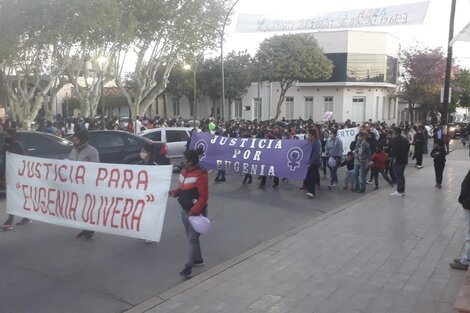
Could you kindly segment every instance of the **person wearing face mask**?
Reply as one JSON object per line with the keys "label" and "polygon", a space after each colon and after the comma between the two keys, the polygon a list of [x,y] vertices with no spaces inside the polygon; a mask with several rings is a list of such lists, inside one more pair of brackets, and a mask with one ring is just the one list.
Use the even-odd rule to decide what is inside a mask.
{"label": "person wearing face mask", "polygon": [[[10,129],[5,130],[4,134],[5,144],[2,150],[3,165],[2,170],[5,174],[6,156],[7,152],[21,155],[25,155],[25,151],[21,145],[16,141],[16,129],[12,128],[8,128]],[[4,224],[1,226],[2,230],[7,231],[12,230],[13,228],[14,215],[10,214]],[[17,225],[24,225],[29,224],[33,221],[27,218],[22,218],[20,222],[17,223]]]}
{"label": "person wearing face mask", "polygon": [[[89,139],[88,138],[88,130],[81,130],[74,134],[72,138],[73,148],[69,155],[69,159],[74,161],[89,162],[99,162],[99,156],[98,152],[95,148],[88,144]],[[83,230],[76,237],[84,237],[88,240],[94,239],[95,231]]]}
{"label": "person wearing face mask", "polygon": [[189,248],[188,259],[180,275],[186,278],[191,277],[193,266],[202,266],[204,263],[201,252],[199,239],[200,235],[191,225],[189,221],[189,217],[202,215],[207,217],[208,187],[208,172],[198,166],[199,157],[203,152],[200,150],[189,150],[184,152],[183,157],[183,168],[180,174],[179,181],[179,187],[169,192],[170,196],[176,198],[182,208],[181,215],[183,224],[185,228],[186,234],[189,241]]}
{"label": "person wearing face mask", "polygon": [[154,159],[153,152],[153,145],[150,143],[145,143],[140,150],[139,157],[140,155],[140,161],[136,164],[141,165],[157,165],[157,164]]}

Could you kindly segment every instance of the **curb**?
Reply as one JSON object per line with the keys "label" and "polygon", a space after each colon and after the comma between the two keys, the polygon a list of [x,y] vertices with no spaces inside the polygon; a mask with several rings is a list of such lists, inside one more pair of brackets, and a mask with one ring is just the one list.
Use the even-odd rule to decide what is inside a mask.
{"label": "curb", "polygon": [[193,287],[198,285],[215,276],[226,271],[240,263],[260,253],[276,244],[297,234],[328,218],[345,210],[349,207],[363,200],[368,194],[367,194],[352,201],[346,205],[341,206],[331,210],[315,218],[310,221],[295,227],[283,234],[277,236],[245,252],[194,277],[174,287],[127,310],[123,311],[123,313],[144,313],[156,307],[166,301],[184,292]]}
{"label": "curb", "polygon": [[[331,210],[305,223],[295,227],[290,230],[267,241],[245,252],[194,277],[193,278],[167,290],[160,294],[132,307],[129,309],[123,311],[123,313],[144,313],[151,310],[170,299],[186,291],[191,288],[200,284],[217,275],[226,271],[240,263],[262,252],[276,244],[295,235],[332,216],[333,216],[362,201],[369,195],[376,194],[375,193],[367,193],[360,197],[346,204]],[[410,175],[414,175],[419,172],[417,171]],[[453,149],[451,152],[460,149]]]}

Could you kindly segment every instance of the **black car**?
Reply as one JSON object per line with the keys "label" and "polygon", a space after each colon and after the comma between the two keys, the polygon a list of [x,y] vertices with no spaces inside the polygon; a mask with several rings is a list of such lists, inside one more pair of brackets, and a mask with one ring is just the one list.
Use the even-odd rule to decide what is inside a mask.
{"label": "black car", "polygon": [[[16,133],[18,141],[26,151],[26,154],[30,156],[54,159],[63,159],[68,157],[73,146],[71,142],[65,139],[50,134],[39,132],[22,132],[20,131]],[[0,190],[5,190],[5,175],[4,171],[5,167],[3,163],[4,161],[3,157],[0,157]],[[0,136],[0,150],[5,145],[3,132]]]}
{"label": "black car", "polygon": [[156,163],[160,165],[167,165],[171,163],[166,156],[167,149],[165,143],[154,143],[148,139],[124,131],[104,130],[88,131],[89,139],[89,144],[98,150],[100,158],[100,162],[106,163],[125,164],[136,164],[140,159],[139,153],[142,146],[147,143],[151,143],[154,145],[156,158],[155,159]]}

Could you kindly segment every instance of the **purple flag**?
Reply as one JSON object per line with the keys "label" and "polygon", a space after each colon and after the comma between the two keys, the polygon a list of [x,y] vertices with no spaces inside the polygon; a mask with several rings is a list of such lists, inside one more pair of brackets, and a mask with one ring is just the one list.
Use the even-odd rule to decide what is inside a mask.
{"label": "purple flag", "polygon": [[191,138],[190,149],[197,149],[201,148],[204,152],[200,157],[200,164],[203,168],[231,171],[259,176],[275,176],[284,178],[305,179],[312,147],[311,142],[304,140],[295,140],[287,139],[283,140],[271,139],[247,138],[232,138],[212,135],[207,133],[197,133]]}

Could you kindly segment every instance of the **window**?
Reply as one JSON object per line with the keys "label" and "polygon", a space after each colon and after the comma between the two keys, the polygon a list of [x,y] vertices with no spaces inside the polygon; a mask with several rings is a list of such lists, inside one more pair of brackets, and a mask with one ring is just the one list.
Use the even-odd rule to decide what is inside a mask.
{"label": "window", "polygon": [[179,98],[176,98],[176,97],[172,99],[173,109],[173,113],[175,116],[179,116],[180,114],[180,105]]}
{"label": "window", "polygon": [[166,130],[166,142],[169,143],[176,142],[187,141],[189,138],[188,133],[184,130]]}
{"label": "window", "polygon": [[243,108],[242,104],[242,100],[240,98],[239,100],[235,100],[235,118],[241,118],[242,116],[242,108]]}
{"label": "window", "polygon": [[253,98],[254,112],[255,115],[254,116],[255,119],[261,118],[262,114],[262,98]]}
{"label": "window", "polygon": [[333,101],[333,97],[329,96],[325,96],[327,97],[324,97],[324,112],[333,112],[334,110]]}
{"label": "window", "polygon": [[287,97],[285,98],[286,110],[286,119],[291,120],[293,119],[294,113],[294,97]]}
{"label": "window", "polygon": [[304,106],[305,104],[304,113],[304,118],[306,119],[313,118],[313,105],[314,105],[313,101],[313,97],[309,97],[311,96],[307,97],[304,97]]}
{"label": "window", "polygon": [[144,135],[144,137],[149,139],[153,141],[158,141],[158,142],[162,141],[161,132],[162,131],[154,131],[156,132],[152,132]]}
{"label": "window", "polygon": [[17,138],[20,142],[24,149],[26,149],[28,154],[33,156],[42,155],[46,155],[58,151],[57,146],[54,142],[45,136],[38,134],[22,134],[17,134]]}
{"label": "window", "polygon": [[124,139],[119,135],[117,135],[114,133],[98,132],[100,133],[97,133],[93,136],[94,138],[93,142],[96,147],[105,148],[120,147],[124,147],[125,145]]}

